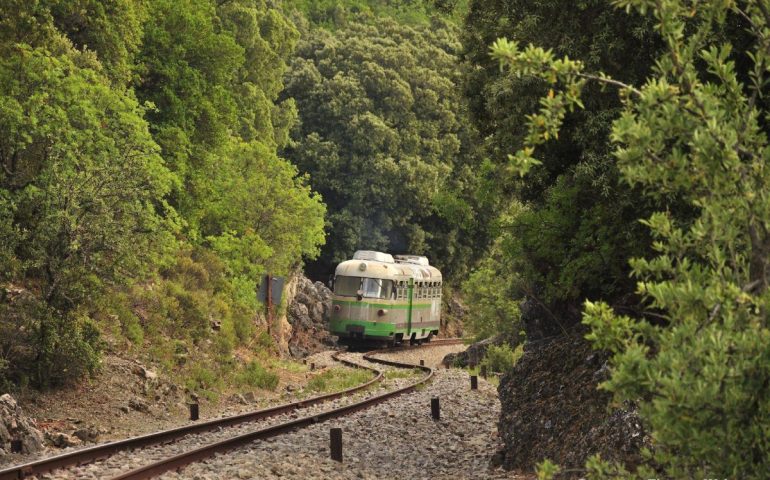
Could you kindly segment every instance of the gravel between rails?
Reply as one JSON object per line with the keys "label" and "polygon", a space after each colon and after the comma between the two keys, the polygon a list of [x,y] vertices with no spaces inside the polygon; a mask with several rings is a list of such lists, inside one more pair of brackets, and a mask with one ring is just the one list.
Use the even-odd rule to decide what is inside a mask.
{"label": "gravel between rails", "polygon": [[[490,468],[491,458],[501,446],[495,429],[500,411],[496,388],[479,378],[479,391],[471,391],[467,371],[452,369],[437,370],[435,379],[426,387],[354,414],[331,420],[231,451],[189,466],[179,472],[164,474],[161,478],[168,480],[185,479],[203,480],[238,479],[393,479],[480,479],[525,478],[503,470]],[[429,365],[440,362],[440,358],[457,346],[436,347],[377,355],[407,361],[407,354],[417,354]],[[329,430],[333,427],[341,427],[343,431],[343,463],[329,460]],[[435,422],[430,415],[430,399],[438,395],[441,403],[441,419]]]}
{"label": "gravel between rails", "polygon": [[[364,398],[406,386],[418,377],[387,379],[373,386],[349,396],[300,409],[291,413],[251,422],[240,424],[211,431],[188,435],[172,443],[160,444],[130,451],[119,452],[106,459],[85,465],[57,470],[37,477],[43,479],[100,479],[114,476],[173,455],[179,454],[201,446],[255,430],[271,426],[304,416],[308,416],[359,401]],[[328,360],[328,364],[323,362],[318,366],[341,366],[338,362],[331,360],[331,352],[327,355],[318,355],[321,360]]]}

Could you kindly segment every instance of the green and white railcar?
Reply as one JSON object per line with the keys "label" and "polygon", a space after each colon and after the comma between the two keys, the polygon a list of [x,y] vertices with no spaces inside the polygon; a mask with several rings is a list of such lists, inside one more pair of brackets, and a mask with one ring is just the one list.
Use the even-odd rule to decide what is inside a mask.
{"label": "green and white railcar", "polygon": [[332,308],[330,318],[330,331],[344,342],[371,340],[393,343],[429,341],[432,336],[438,334],[440,322],[442,287],[441,271],[429,265],[427,257],[412,255],[393,255],[372,251],[357,251],[352,259],[338,264],[334,278]]}

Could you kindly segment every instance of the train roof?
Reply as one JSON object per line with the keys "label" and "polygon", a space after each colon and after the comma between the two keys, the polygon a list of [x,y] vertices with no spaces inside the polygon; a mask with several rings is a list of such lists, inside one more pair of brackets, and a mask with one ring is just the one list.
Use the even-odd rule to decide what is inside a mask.
{"label": "train roof", "polygon": [[352,260],[348,260],[341,263],[336,268],[335,275],[389,279],[399,281],[406,281],[411,278],[417,281],[442,282],[441,272],[436,268],[430,265],[427,257],[415,255],[398,255],[394,256],[385,253],[372,251],[357,251],[354,255]]}

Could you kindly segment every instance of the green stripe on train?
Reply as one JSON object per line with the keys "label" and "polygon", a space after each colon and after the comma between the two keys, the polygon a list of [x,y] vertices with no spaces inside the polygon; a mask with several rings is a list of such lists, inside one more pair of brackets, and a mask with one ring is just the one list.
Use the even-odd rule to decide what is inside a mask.
{"label": "green stripe on train", "polygon": [[[373,322],[357,320],[339,319],[335,319],[330,322],[329,328],[332,333],[349,333],[345,328],[349,325],[360,326],[364,327],[364,335],[387,336],[392,332],[397,333],[407,333],[407,328],[396,328],[395,324],[386,322]],[[425,323],[436,323],[434,322],[413,323],[412,331],[423,330],[432,330],[437,328],[437,325],[429,326],[421,326]]]}
{"label": "green stripe on train", "polygon": [[[407,309],[409,304],[388,304],[372,303],[365,301],[353,301],[337,300],[333,300],[333,304],[344,304],[363,307],[383,308],[388,309]],[[418,308],[429,308],[433,305],[429,303],[430,304],[413,304],[412,307],[413,309]]]}

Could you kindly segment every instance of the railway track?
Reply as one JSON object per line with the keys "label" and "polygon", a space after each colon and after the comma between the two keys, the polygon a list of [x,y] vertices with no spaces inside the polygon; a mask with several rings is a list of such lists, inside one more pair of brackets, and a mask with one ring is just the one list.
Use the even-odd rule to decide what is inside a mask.
{"label": "railway track", "polygon": [[[102,461],[123,452],[174,443],[188,436],[234,427],[244,430],[255,422],[295,412],[358,393],[382,381],[384,371],[341,358],[338,351],[333,357],[336,361],[355,368],[362,368],[375,372],[375,378],[361,385],[339,392],[323,395],[300,401],[234,416],[216,419],[87,448],[23,464],[0,470],[0,480],[20,479],[44,474],[57,469],[70,468]],[[345,415],[364,409],[410,391],[431,380],[434,371],[429,367],[375,358],[374,354],[386,352],[390,353],[417,348],[421,346],[404,346],[388,349],[371,351],[362,356],[366,361],[401,368],[417,368],[427,373],[420,380],[409,385],[353,403],[281,422],[244,433],[230,434],[224,431],[220,432],[225,438],[209,443],[202,447],[191,449],[116,475],[114,479],[134,479],[151,478],[164,472],[177,469],[189,464],[258,440],[268,438],[328,419]],[[457,344],[463,341],[458,339],[437,339],[421,347],[428,347]]]}

